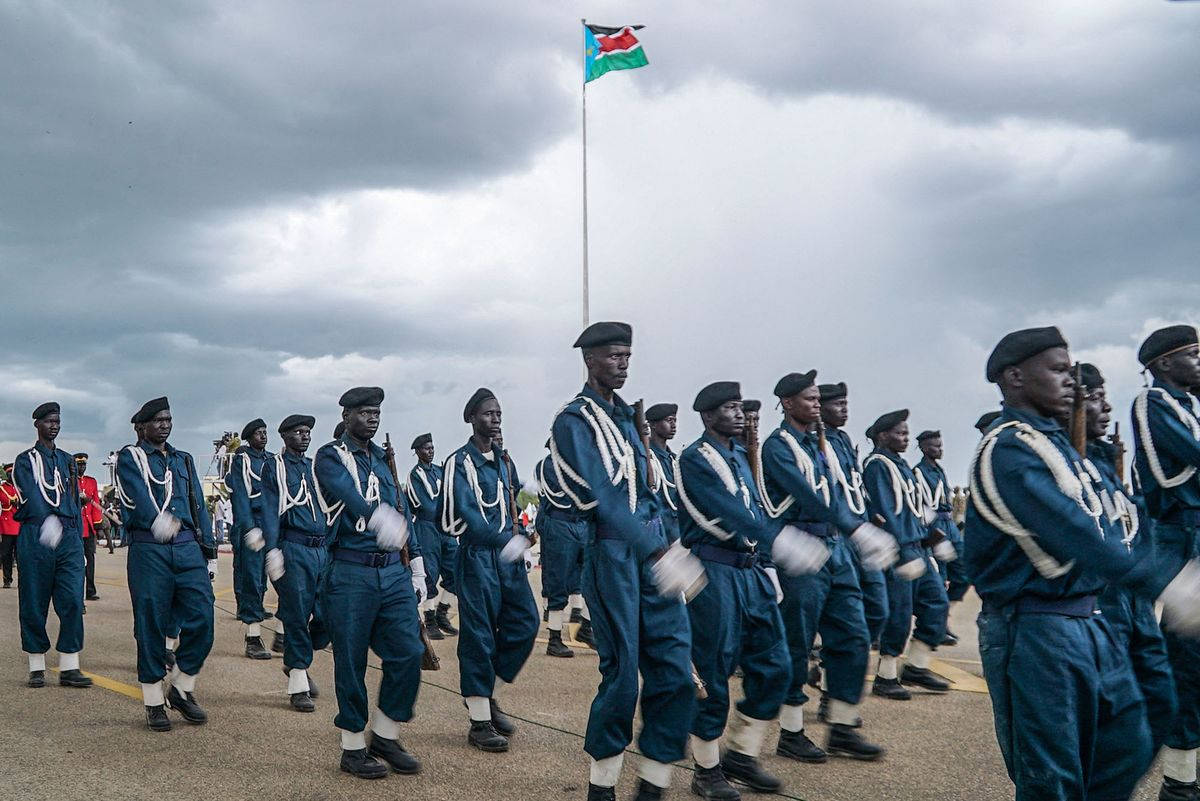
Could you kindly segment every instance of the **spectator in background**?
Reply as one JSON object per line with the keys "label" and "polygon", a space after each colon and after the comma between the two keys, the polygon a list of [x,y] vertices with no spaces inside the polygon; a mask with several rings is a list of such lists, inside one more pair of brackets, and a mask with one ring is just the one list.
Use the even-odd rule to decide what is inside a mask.
{"label": "spectator in background", "polygon": [[85,599],[89,601],[100,600],[95,585],[95,558],[98,527],[103,518],[103,510],[99,503],[99,492],[96,480],[86,474],[88,462],[88,453],[76,453],[74,457],[79,486],[79,501],[82,518],[82,532],[86,567],[85,572]]}
{"label": "spectator in background", "polygon": [[226,537],[232,517],[232,506],[230,501],[218,492],[213,498],[212,502],[214,526],[214,535],[218,544],[226,542]]}
{"label": "spectator in background", "polygon": [[18,493],[11,481],[12,463],[0,464],[0,563],[3,573],[3,588],[11,588],[17,536],[19,526],[14,517],[18,502]]}

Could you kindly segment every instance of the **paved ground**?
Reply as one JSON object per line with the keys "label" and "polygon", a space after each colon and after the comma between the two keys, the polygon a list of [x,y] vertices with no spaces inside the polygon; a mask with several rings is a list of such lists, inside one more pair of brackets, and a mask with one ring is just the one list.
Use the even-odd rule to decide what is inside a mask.
{"label": "paved ground", "polygon": [[[354,797],[358,799],[579,799],[586,793],[587,772],[581,735],[598,677],[595,654],[580,646],[574,660],[549,659],[540,643],[516,684],[500,697],[504,707],[523,722],[508,754],[487,756],[465,745],[466,716],[458,692],[454,638],[438,643],[443,670],[424,674],[417,719],[406,726],[402,739],[426,764],[422,776],[366,782],[339,772],[332,691],[321,695],[316,714],[298,714],[288,708],[281,659],[255,663],[242,656],[242,630],[232,614],[231,558],[223,553],[217,588],[216,644],[198,683],[198,697],[210,715],[209,725],[191,728],[170,712],[176,729],[163,735],[146,731],[136,678],[132,619],[126,586],[124,552],[98,554],[98,586],[103,599],[89,603],[83,666],[101,686],[75,691],[52,683],[42,690],[25,689],[26,664],[19,646],[16,589],[0,591],[0,752],[5,754],[4,797],[26,799],[296,799],[302,801]],[[921,695],[904,704],[867,697],[863,710],[867,734],[890,749],[885,760],[872,765],[837,759],[819,766],[801,765],[770,755],[767,764],[788,781],[784,797],[823,801],[897,799],[997,801],[1013,797],[992,733],[989,699],[981,686],[973,623],[978,601],[958,609],[950,627],[964,637],[960,646],[939,651],[940,667],[960,687],[946,696]],[[322,690],[332,688],[332,656],[318,653],[311,673]],[[673,798],[689,798],[686,770],[680,769]],[[619,798],[628,796],[636,758],[630,758]],[[824,726],[812,725],[810,734],[823,742]],[[370,677],[367,683],[373,695],[378,678]],[[1154,797],[1144,787],[1137,799]]]}

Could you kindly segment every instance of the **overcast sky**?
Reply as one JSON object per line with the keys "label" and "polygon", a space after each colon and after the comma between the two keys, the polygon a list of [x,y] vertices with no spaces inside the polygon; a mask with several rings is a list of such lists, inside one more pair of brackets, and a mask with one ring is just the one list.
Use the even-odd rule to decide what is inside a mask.
{"label": "overcast sky", "polygon": [[655,3],[300,2],[0,2],[0,326],[0,457],[7,461],[34,439],[29,412],[46,399],[63,404],[63,446],[104,454],[130,441],[129,417],[145,399],[168,394],[177,423],[173,442],[207,463],[213,439],[261,415],[274,427],[290,412],[316,415],[318,443],[331,436],[342,391],[359,383],[384,386],[383,427],[402,446],[431,429],[442,457],[468,437],[461,406],[477,386],[491,386],[503,403],[507,443],[528,476],[555,412],[583,383],[582,363],[570,346],[580,326],[580,16],[608,25],[640,23],[649,67],[610,74],[588,86],[592,317],[633,323],[635,357],[625,398],[680,402],[680,447],[701,430],[690,401],[706,382],[734,378],[776,418],[769,392],[782,373],[818,368],[820,381],[848,381],[854,439],[882,412],[907,406],[913,429],[941,428],[952,478],[960,479],[977,438],[971,423],[999,397],[982,376],[985,357],[1002,333],[1027,325],[1060,324],[1077,354],[1104,369],[1124,429],[1140,379],[1134,351],[1154,326],[1200,320],[1200,83],[1200,3],[1094,0],[834,4],[818,2]]}

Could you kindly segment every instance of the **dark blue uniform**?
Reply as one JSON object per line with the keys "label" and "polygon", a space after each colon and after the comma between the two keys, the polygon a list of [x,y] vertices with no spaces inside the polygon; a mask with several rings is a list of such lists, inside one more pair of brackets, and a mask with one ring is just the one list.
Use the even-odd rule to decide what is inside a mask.
{"label": "dark blue uniform", "polygon": [[448,593],[456,593],[455,582],[455,565],[458,542],[456,538],[443,532],[440,527],[438,519],[440,509],[443,474],[443,466],[418,462],[410,472],[406,488],[409,504],[415,519],[417,537],[420,541],[426,575],[427,599],[431,605],[438,593],[437,586],[440,578],[442,588]]}
{"label": "dark blue uniform", "polygon": [[263,599],[266,587],[265,550],[255,551],[245,545],[244,534],[254,528],[263,529],[265,524],[264,506],[262,499],[262,477],[265,463],[275,455],[265,450],[260,451],[247,446],[237,448],[224,482],[229,489],[233,515],[233,528],[231,537],[234,559],[234,587],[237,616],[240,621],[247,624],[261,623],[265,618]]}
{"label": "dark blue uniform", "polygon": [[680,507],[677,488],[674,483],[675,454],[667,447],[659,447],[651,441],[651,451],[655,466],[655,474],[659,485],[655,488],[660,498],[660,514],[668,538],[672,543],[680,539]]}
{"label": "dark blue uniform", "polygon": [[546,601],[546,608],[551,611],[565,610],[571,595],[581,593],[584,551],[592,539],[592,513],[578,511],[564,491],[554,468],[552,456],[548,455],[537,466],[535,471],[539,486],[539,512],[535,521],[535,529],[541,539],[542,596]]}
{"label": "dark blue uniform", "polygon": [[952,508],[950,498],[950,485],[940,464],[928,458],[923,458],[912,467],[925,506],[933,512],[935,518],[926,530],[931,534],[935,530],[940,531],[953,546],[959,557],[949,562],[936,562],[942,579],[947,585],[947,597],[949,602],[961,601],[970,585],[961,555],[963,548],[962,535],[952,518]]}

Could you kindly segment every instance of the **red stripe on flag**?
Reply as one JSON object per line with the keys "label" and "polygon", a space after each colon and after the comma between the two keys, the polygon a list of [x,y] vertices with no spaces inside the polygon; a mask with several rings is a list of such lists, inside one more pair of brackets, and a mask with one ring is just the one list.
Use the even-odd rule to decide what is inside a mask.
{"label": "red stripe on flag", "polygon": [[608,36],[601,35],[596,37],[601,53],[613,51],[626,50],[633,47],[639,43],[630,28],[625,28],[619,33],[614,35]]}

